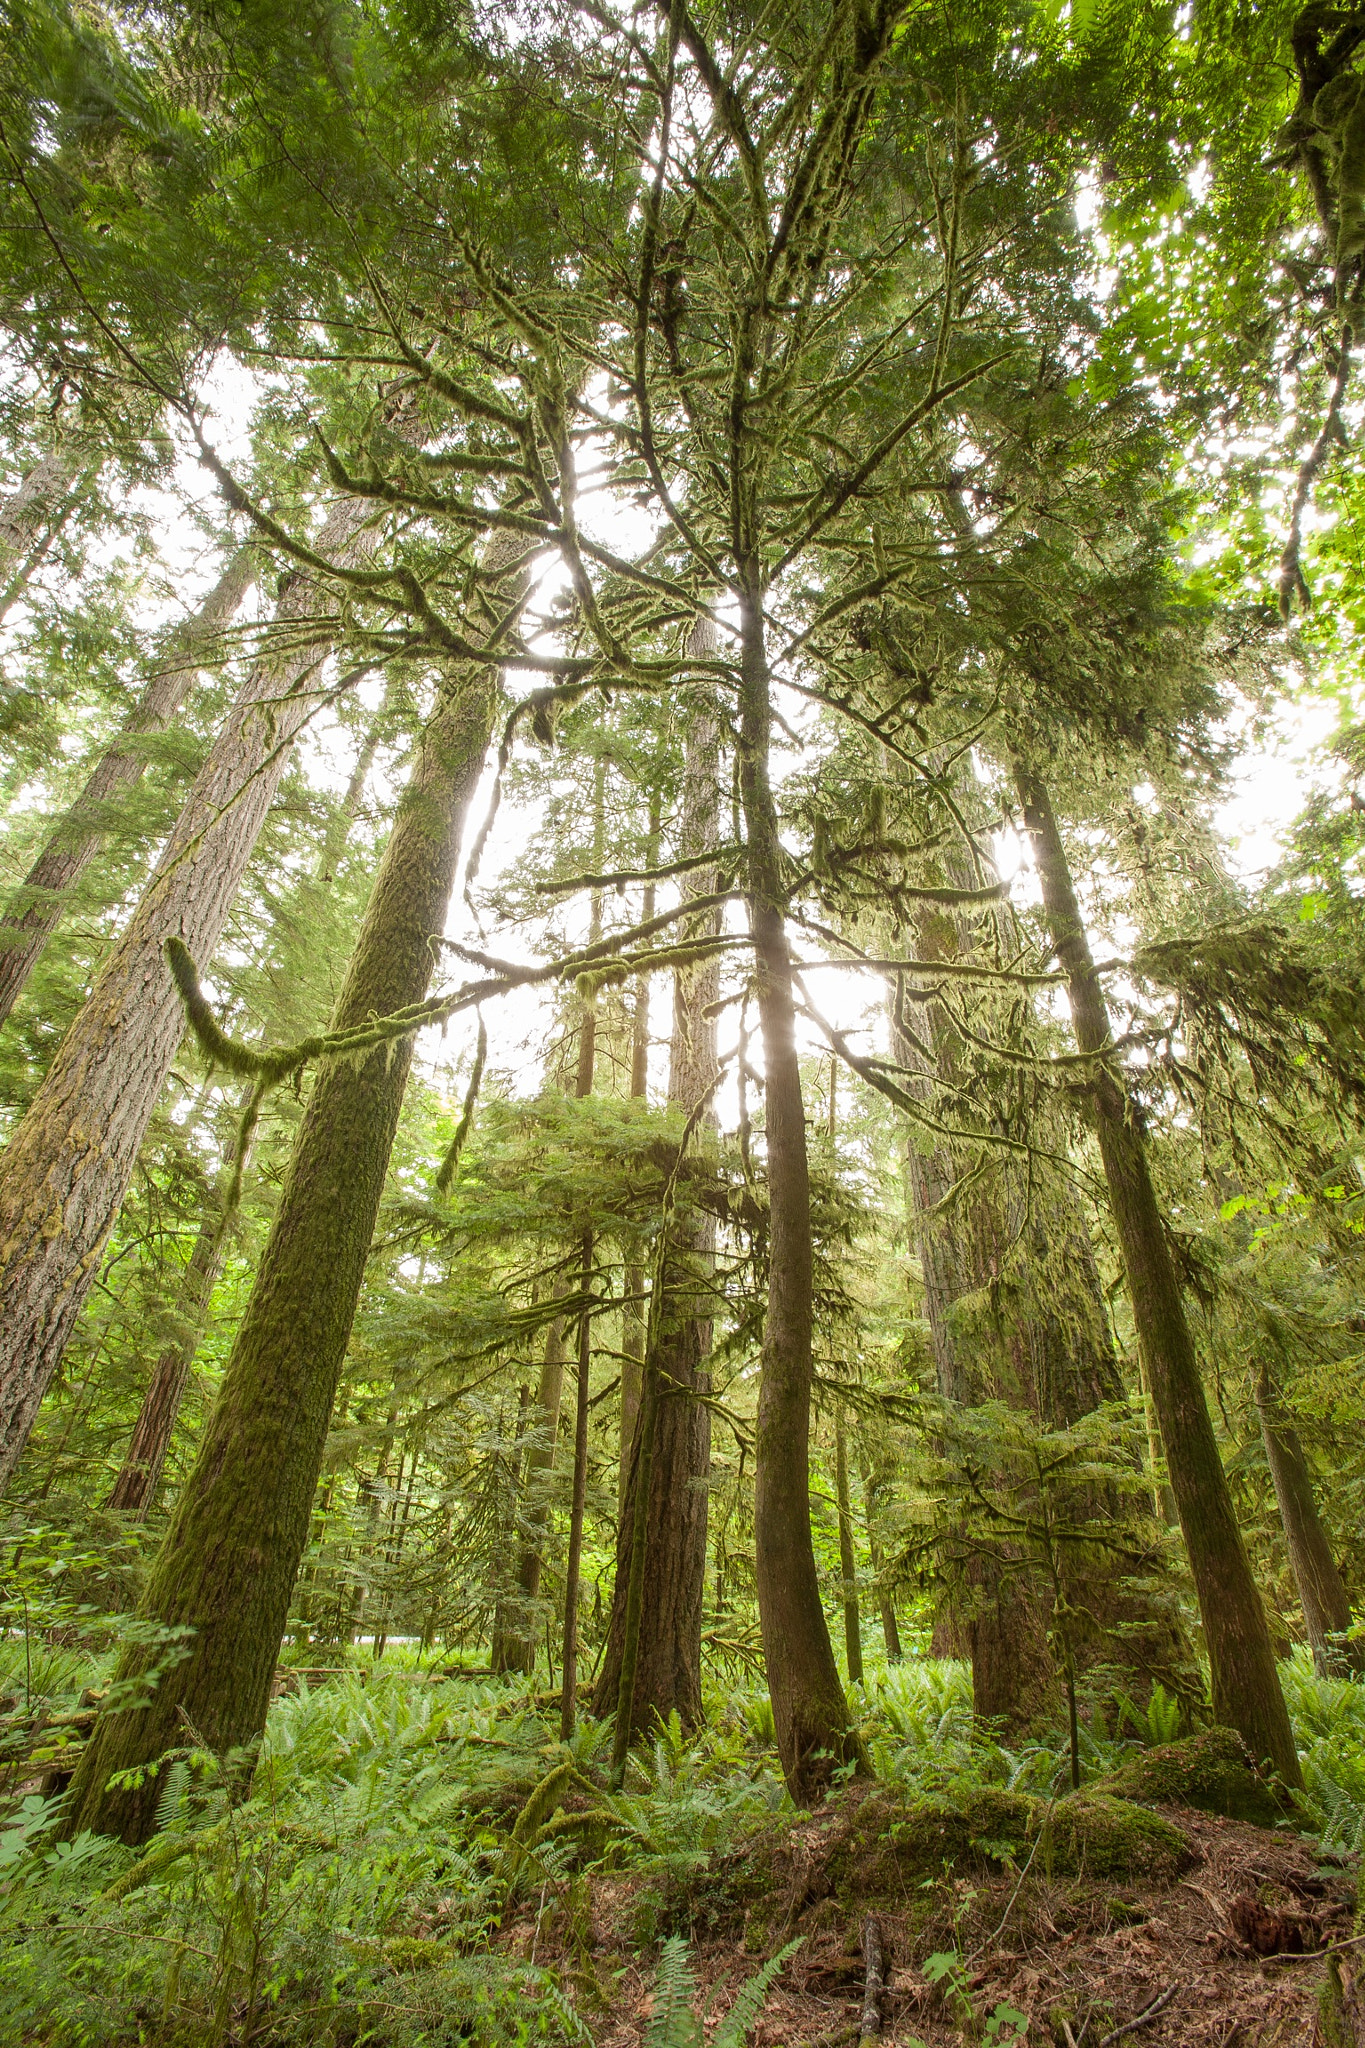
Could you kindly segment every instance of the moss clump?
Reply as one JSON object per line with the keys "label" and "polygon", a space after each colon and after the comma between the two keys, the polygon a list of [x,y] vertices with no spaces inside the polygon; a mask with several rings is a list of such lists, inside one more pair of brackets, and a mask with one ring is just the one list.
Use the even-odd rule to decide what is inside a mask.
{"label": "moss clump", "polygon": [[1260,1774],[1242,1738],[1230,1728],[1216,1726],[1183,1740],[1149,1749],[1098,1784],[1097,1791],[1144,1806],[1166,1804],[1183,1806],[1269,1828],[1284,1818],[1287,1810]]}
{"label": "moss clump", "polygon": [[914,1889],[951,1867],[961,1872],[1032,1863],[1039,1873],[1118,1880],[1171,1880],[1195,1860],[1187,1835],[1171,1821],[1123,1799],[1089,1790],[1052,1803],[1023,1794],[982,1787],[930,1798],[911,1799],[885,1786],[829,1806],[802,1828],[767,1826],[712,1873],[706,1885],[714,1903],[744,1910],[748,1945],[764,1946],[788,1934],[802,1915],[833,1896],[846,1911],[857,1901],[889,1897],[904,1901]]}
{"label": "moss clump", "polygon": [[1189,1838],[1172,1823],[1137,1804],[1096,1790],[1071,1795],[1054,1806],[1048,1826],[1054,1871],[1099,1878],[1171,1880],[1195,1861]]}

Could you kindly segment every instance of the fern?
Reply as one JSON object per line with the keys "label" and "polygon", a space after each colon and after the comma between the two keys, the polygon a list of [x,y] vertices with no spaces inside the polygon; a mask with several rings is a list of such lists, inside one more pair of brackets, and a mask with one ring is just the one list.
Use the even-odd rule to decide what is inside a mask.
{"label": "fern", "polygon": [[[651,2017],[644,2038],[644,2048],[703,2048],[705,2037],[703,2023],[691,2010],[697,1982],[688,1957],[688,1945],[684,1937],[672,1936],[663,1944],[656,1976]],[[764,2005],[774,1983],[788,1960],[802,1944],[799,1939],[786,1945],[743,1985],[712,2038],[711,2048],[742,2048]]]}
{"label": "fern", "polygon": [[696,1992],[696,1979],[689,1960],[687,1940],[674,1935],[663,1943],[656,1975],[652,2010],[644,2038],[644,2048],[700,2048],[704,2038],[701,2023],[691,2011],[691,2002]]}
{"label": "fern", "polygon": [[742,2048],[766,2001],[773,1984],[788,1960],[801,1947],[801,1939],[789,1943],[768,1961],[741,1989],[713,2038],[712,2048]]}

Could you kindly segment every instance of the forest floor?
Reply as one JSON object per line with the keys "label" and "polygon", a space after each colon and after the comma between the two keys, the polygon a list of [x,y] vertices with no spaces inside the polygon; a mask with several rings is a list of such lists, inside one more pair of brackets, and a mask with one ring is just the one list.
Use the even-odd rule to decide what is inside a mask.
{"label": "forest floor", "polygon": [[[1190,1841],[1193,1861],[1175,1880],[1117,1883],[1003,1870],[996,1875],[943,1876],[926,1888],[842,1902],[818,1899],[780,1923],[779,1939],[802,1942],[771,1992],[751,2038],[756,2048],[830,2048],[857,2040],[864,1999],[863,1925],[873,1913],[889,1958],[880,2038],[886,2048],[947,2048],[1012,2032],[1005,2011],[1026,2019],[1028,2041],[1086,2048],[1120,2037],[1157,2048],[1281,2048],[1317,2042],[1325,1946],[1350,1938],[1354,1881],[1339,1863],[1322,1863],[1305,1839],[1177,1806],[1159,1809]],[[561,1970],[583,1995],[594,1978],[607,1997],[593,2032],[598,2048],[634,2048],[645,2037],[654,2001],[655,1960],[632,1952],[640,1880],[597,1877],[572,1916],[556,1898],[535,1900],[504,1932],[509,1949]],[[694,1934],[689,1955],[699,1990],[719,2014],[754,1970],[757,1959],[742,1922],[714,1935]],[[790,1829],[796,1867],[816,1871],[830,1818],[824,1813]],[[957,1957],[956,1966],[932,1983],[922,1967],[930,1957]],[[707,1917],[705,1880],[693,1893],[699,1919]]]}
{"label": "forest floor", "polygon": [[156,1837],[140,1852],[94,1836],[53,1843],[64,1783],[107,1670],[107,1653],[11,1640],[9,1673],[0,1654],[0,1764],[0,2048],[358,2048],[423,2048],[460,2042],[511,2048],[852,2048],[864,2006],[864,1930],[871,1917],[889,1961],[878,2038],[890,2048],[1345,2048],[1350,2032],[1324,2032],[1317,2010],[1328,1967],[1355,1974],[1354,1871],[1365,1842],[1365,1684],[1320,1678],[1303,1655],[1281,1666],[1308,1790],[1294,1812],[1254,1772],[1231,1730],[1179,1731],[1174,1703],[1153,1698],[1146,1729],[1083,1727],[1082,1792],[1071,1795],[1067,1743],[1046,1733],[1013,1750],[973,1720],[969,1669],[923,1656],[877,1673],[859,1697],[874,1780],[845,1785],[811,1815],[793,1809],[781,1780],[765,1688],[713,1685],[704,1725],[688,1734],[673,1719],[633,1753],[623,1789],[610,1791],[611,1726],[582,1716],[569,1744],[560,1741],[557,1703],[529,1688],[396,1655],[284,1669],[249,1797],[201,1751],[167,1762]]}

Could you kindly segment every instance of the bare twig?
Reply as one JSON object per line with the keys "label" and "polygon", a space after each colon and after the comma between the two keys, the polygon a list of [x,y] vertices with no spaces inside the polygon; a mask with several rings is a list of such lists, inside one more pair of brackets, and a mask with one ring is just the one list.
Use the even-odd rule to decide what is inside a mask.
{"label": "bare twig", "polygon": [[1149,2023],[1171,2002],[1180,1987],[1178,1979],[1172,1983],[1135,2017],[1102,2037],[1099,2048],[1110,2048],[1112,2044]]}

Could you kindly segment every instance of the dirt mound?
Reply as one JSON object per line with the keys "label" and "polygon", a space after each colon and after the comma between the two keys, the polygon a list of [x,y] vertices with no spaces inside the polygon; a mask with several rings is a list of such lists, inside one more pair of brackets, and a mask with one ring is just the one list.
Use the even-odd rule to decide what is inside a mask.
{"label": "dirt mound", "polygon": [[882,2007],[883,2043],[948,2048],[991,2038],[988,2022],[1003,2007],[1023,2015],[1038,2048],[1091,2048],[1153,2007],[1144,2025],[1123,2039],[1150,2048],[1356,2048],[1351,2035],[1326,2033],[1318,2008],[1328,1962],[1349,1974],[1353,1877],[1340,1867],[1319,1864],[1311,1847],[1285,1826],[1274,1832],[1184,1806],[1155,1813],[1097,1791],[1053,1804],[982,1790],[960,1803],[902,1800],[886,1788],[853,1790],[814,1815],[755,1837],[749,1857],[722,1857],[665,1906],[656,1889],[642,1918],[647,1879],[581,1879],[571,1915],[543,1905],[507,1930],[507,1937],[546,1960],[563,1949],[566,1974],[611,1988],[594,2032],[599,2048],[637,2048],[647,2014],[655,1960],[645,1927],[689,1935],[697,1978],[722,2011],[764,1954],[800,1938],[752,2038],[758,2048],[836,2047],[856,2040],[864,1986],[862,1935],[873,1914],[891,1967]]}

